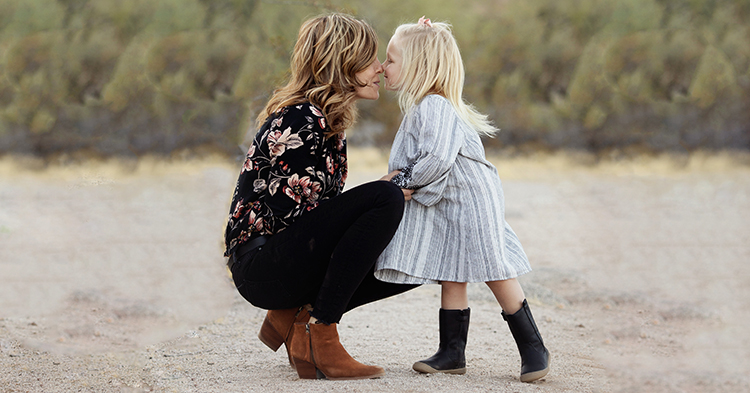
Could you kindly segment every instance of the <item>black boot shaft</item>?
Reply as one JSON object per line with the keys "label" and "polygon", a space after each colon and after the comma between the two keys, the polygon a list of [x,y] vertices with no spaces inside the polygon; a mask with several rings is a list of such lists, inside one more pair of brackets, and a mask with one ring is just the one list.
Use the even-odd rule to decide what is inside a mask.
{"label": "black boot shaft", "polygon": [[465,349],[467,342],[470,313],[470,309],[460,310],[446,310],[441,308],[439,312],[440,330],[440,350],[445,351],[456,362],[462,364],[461,367],[465,366]]}
{"label": "black boot shaft", "polygon": [[549,361],[549,355],[548,351],[544,345],[543,341],[526,300],[524,300],[522,308],[512,315],[507,314],[503,311],[502,315],[508,324],[517,346],[522,360],[521,380],[525,382],[540,378],[545,375],[548,369]]}
{"label": "black boot shaft", "polygon": [[438,351],[431,357],[416,363],[413,368],[417,371],[429,373],[442,372],[464,374],[466,365],[465,350],[467,341],[470,318],[470,309],[460,310],[447,310],[440,308],[439,313],[440,335],[440,343]]}

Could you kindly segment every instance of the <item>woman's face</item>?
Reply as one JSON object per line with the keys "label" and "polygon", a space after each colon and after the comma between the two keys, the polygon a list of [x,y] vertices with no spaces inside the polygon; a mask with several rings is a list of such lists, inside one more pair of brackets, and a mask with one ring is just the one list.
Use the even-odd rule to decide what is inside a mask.
{"label": "woman's face", "polygon": [[391,39],[388,45],[386,53],[386,59],[382,66],[384,71],[385,87],[388,90],[394,91],[398,90],[398,83],[400,75],[402,63],[402,52],[400,42],[395,35]]}
{"label": "woman's face", "polygon": [[379,74],[383,73],[383,67],[377,58],[364,70],[359,72],[355,75],[358,81],[367,84],[364,86],[355,86],[356,97],[359,99],[364,99],[375,100],[379,98],[379,90],[380,78]]}

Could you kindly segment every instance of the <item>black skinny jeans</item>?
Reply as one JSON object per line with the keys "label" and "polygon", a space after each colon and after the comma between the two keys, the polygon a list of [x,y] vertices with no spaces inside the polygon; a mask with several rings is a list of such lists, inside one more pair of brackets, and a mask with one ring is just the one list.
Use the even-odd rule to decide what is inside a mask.
{"label": "black skinny jeans", "polygon": [[374,266],[377,258],[388,244],[397,229],[403,214],[404,200],[402,190],[392,183],[384,181],[375,181],[358,186],[324,202],[311,211],[305,213],[286,229],[270,237],[266,244],[257,250],[244,255],[232,267],[232,272],[237,289],[243,297],[255,306],[266,309],[285,309],[310,304],[314,307],[312,316],[325,323],[338,323],[345,312],[364,304],[402,293],[417,286],[381,282],[374,277]]}

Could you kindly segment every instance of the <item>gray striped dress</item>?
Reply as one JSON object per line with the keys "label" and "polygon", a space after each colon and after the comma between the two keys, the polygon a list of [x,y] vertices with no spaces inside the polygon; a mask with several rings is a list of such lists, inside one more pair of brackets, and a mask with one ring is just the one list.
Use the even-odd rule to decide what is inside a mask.
{"label": "gray striped dress", "polygon": [[476,131],[460,119],[452,104],[443,96],[429,95],[407,113],[396,135],[389,157],[389,171],[399,169],[403,172],[392,180],[401,187],[416,189],[411,200],[407,201],[403,218],[395,235],[376,263],[375,276],[382,281],[397,283],[435,283],[439,281],[470,282],[484,282],[514,278],[531,270],[528,260],[518,238],[504,218],[504,199],[500,179],[494,166],[486,160],[482,143]]}

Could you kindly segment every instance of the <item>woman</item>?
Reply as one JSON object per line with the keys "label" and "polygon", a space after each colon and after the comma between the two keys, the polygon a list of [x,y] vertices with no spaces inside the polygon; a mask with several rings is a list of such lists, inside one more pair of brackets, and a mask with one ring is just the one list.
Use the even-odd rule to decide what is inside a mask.
{"label": "woman", "polygon": [[416,286],[380,282],[373,275],[375,260],[392,238],[402,217],[405,200],[412,194],[387,181],[393,174],[342,193],[347,173],[345,131],[356,118],[355,100],[379,98],[379,75],[384,71],[377,57],[377,37],[370,25],[346,15],[332,14],[308,20],[301,27],[292,57],[291,76],[287,85],[276,91],[258,118],[259,129],[249,150],[235,189],[225,236],[228,262],[236,286],[241,295],[253,305],[269,310],[258,337],[274,351],[285,343],[290,360],[301,378],[358,379],[379,377],[385,373],[381,367],[364,365],[352,359],[338,341],[337,325],[343,313],[360,305],[401,293]]}

